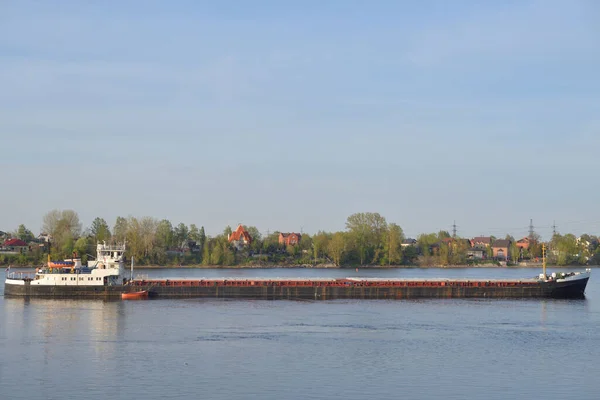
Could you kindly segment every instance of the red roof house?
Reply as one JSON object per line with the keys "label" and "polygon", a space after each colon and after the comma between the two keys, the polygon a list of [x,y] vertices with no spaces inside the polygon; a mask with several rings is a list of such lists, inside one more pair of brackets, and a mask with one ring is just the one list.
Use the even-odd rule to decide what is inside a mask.
{"label": "red roof house", "polygon": [[293,233],[280,233],[279,236],[279,244],[284,244],[287,246],[294,246],[298,244],[300,242],[301,238],[301,234],[291,232]]}
{"label": "red roof house", "polygon": [[8,247],[28,247],[28,244],[22,240],[15,238],[11,239],[9,239],[4,242],[3,246]]}
{"label": "red roof house", "polygon": [[229,243],[232,243],[235,247],[239,249],[243,247],[251,244],[252,239],[248,232],[244,228],[241,224],[240,224],[235,231],[228,235],[228,239]]}
{"label": "red roof house", "polygon": [[4,251],[8,253],[26,253],[29,249],[29,245],[25,242],[22,240],[15,238],[11,238],[13,239],[9,239],[4,242],[2,247],[3,251]]}
{"label": "red roof house", "polygon": [[531,243],[530,239],[528,237],[524,237],[516,242],[516,246],[523,249],[527,249],[530,247]]}
{"label": "red roof house", "polygon": [[480,236],[482,237],[476,237],[471,240],[471,247],[483,246],[488,247],[492,244],[492,240],[491,237],[486,237]]}

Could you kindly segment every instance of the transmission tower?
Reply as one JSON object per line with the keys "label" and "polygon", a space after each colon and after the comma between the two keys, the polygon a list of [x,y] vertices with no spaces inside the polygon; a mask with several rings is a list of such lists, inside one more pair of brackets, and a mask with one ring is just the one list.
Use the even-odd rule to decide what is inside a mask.
{"label": "transmission tower", "polygon": [[530,219],[529,232],[529,236],[530,240],[533,240],[534,238],[534,228],[532,219]]}
{"label": "transmission tower", "polygon": [[553,236],[557,234],[557,231],[555,221],[553,221],[553,226],[552,224],[553,232]]}
{"label": "transmission tower", "polygon": [[453,235],[451,235],[455,238],[457,233],[457,229],[456,222],[455,219],[452,226],[453,230],[451,231],[453,231]]}

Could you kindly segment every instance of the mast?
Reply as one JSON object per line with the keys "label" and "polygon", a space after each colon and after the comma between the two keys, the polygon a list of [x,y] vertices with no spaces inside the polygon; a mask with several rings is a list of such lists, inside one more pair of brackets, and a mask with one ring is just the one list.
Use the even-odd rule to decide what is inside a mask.
{"label": "mast", "polygon": [[542,245],[542,256],[543,270],[543,274],[545,280],[546,278],[546,247],[544,242]]}
{"label": "mast", "polygon": [[133,280],[133,270],[134,262],[134,258],[132,255],[131,260],[131,273],[130,280]]}

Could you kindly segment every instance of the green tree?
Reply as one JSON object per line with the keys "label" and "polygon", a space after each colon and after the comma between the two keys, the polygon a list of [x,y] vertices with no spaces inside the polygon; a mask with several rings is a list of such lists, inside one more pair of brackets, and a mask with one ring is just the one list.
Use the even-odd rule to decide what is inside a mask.
{"label": "green tree", "polygon": [[346,249],[346,245],[345,234],[342,232],[336,232],[332,237],[331,241],[329,242],[327,250],[328,254],[331,258],[336,266],[340,266],[341,264],[342,256]]}
{"label": "green tree", "polygon": [[190,224],[188,238],[190,240],[196,242],[197,246],[198,245],[199,239],[199,230],[195,224]]}
{"label": "green tree", "polygon": [[173,246],[173,235],[174,237],[173,228],[171,222],[163,218],[158,224],[156,228],[156,236],[155,234],[156,245],[161,251],[165,252]]}
{"label": "green tree", "polygon": [[128,226],[128,222],[126,218],[118,216],[116,219],[115,225],[113,229],[113,239],[118,243],[124,243],[127,237]]}
{"label": "green tree", "polygon": [[577,262],[580,257],[580,249],[577,243],[576,237],[572,234],[564,234],[566,235],[555,234],[552,239],[550,245],[550,251],[549,253],[552,259],[555,259],[556,264],[562,266]]}
{"label": "green tree", "polygon": [[259,230],[254,226],[244,226],[244,227],[252,239],[251,245],[250,247],[253,251],[257,252],[261,250],[262,246],[262,235],[261,235]]}
{"label": "green tree", "polygon": [[198,237],[198,244],[201,249],[204,250],[205,245],[207,237],[206,239],[206,236],[204,226],[201,226]]}
{"label": "green tree", "polygon": [[413,264],[417,261],[419,253],[419,251],[417,247],[412,245],[404,248],[402,252],[403,256],[403,263],[408,264]]}
{"label": "green tree", "polygon": [[450,250],[448,244],[447,244],[443,242],[439,245],[439,251],[437,255],[437,263],[442,266],[446,266],[449,265],[450,259]]}
{"label": "green tree", "polygon": [[90,230],[91,235],[95,238],[95,243],[100,243],[109,240],[111,236],[110,230],[108,225],[104,219],[97,216],[92,223]]}
{"label": "green tree", "polygon": [[28,243],[34,240],[34,236],[33,233],[22,224],[18,227],[16,234],[17,238],[27,243]]}
{"label": "green tree", "polygon": [[320,258],[324,255],[327,250],[331,237],[331,235],[323,231],[319,231],[313,238],[313,253],[315,265]]}
{"label": "green tree", "polygon": [[279,240],[279,232],[276,231],[265,237],[262,242],[262,248],[263,252],[270,254],[275,252],[280,249]]}
{"label": "green tree", "polygon": [[52,210],[45,215],[43,219],[43,231],[49,234],[52,239],[52,244],[55,251],[59,251],[60,254],[55,254],[58,256],[66,256],[72,254],[73,248],[74,240],[79,237],[81,230],[81,224],[77,213],[72,210]]}
{"label": "green tree", "polygon": [[61,237],[61,246],[60,248],[61,252],[59,258],[63,258],[69,256],[69,257],[73,254],[75,241],[71,233],[72,232],[66,231]]}
{"label": "green tree", "polygon": [[156,230],[158,225],[158,221],[152,217],[147,216],[142,218],[139,223],[140,235],[142,242],[143,252],[143,256],[147,259],[152,253],[155,240]]}
{"label": "green tree", "polygon": [[210,265],[211,261],[211,255],[209,242],[208,240],[204,243],[203,247],[202,256],[202,264],[206,266],[206,265]]}
{"label": "green tree", "polygon": [[514,264],[515,264],[519,261],[520,255],[520,248],[515,244],[517,243],[513,241],[510,245],[510,250],[511,258]]}
{"label": "green tree", "polygon": [[90,245],[88,238],[84,236],[81,236],[83,237],[78,238],[76,242],[74,244],[74,250],[82,259],[82,263],[86,263],[84,262],[87,261],[87,253],[89,249]]}
{"label": "green tree", "polygon": [[388,265],[401,263],[402,258],[402,247],[401,245],[404,239],[403,229],[398,225],[394,223],[390,223],[386,235],[386,242],[385,247]]}
{"label": "green tree", "polygon": [[126,234],[127,250],[130,256],[139,261],[143,258],[144,254],[144,244],[141,232],[142,232],[140,222],[137,218],[133,217],[129,217],[126,224],[127,228]]}
{"label": "green tree", "polygon": [[178,248],[185,247],[183,246],[187,244],[189,234],[189,230],[187,226],[183,223],[179,223],[174,229],[174,235],[173,235],[175,247],[176,245]]}
{"label": "green tree", "polygon": [[422,255],[427,256],[431,256],[431,248],[434,244],[438,242],[438,235],[434,233],[428,234],[420,234],[417,238],[417,245],[419,248]]}
{"label": "green tree", "polygon": [[221,244],[223,248],[222,252],[223,254],[222,265],[227,266],[231,266],[235,265],[235,254],[232,249],[227,240],[223,240]]}
{"label": "green tree", "polygon": [[302,252],[307,252],[307,253],[311,251],[313,245],[313,241],[311,236],[309,234],[303,233],[300,238],[299,247]]}
{"label": "green tree", "polygon": [[359,258],[360,264],[364,265],[365,260],[374,254],[375,249],[381,246],[381,241],[387,228],[387,223],[384,217],[377,213],[368,213],[357,213],[350,215],[347,219],[346,226],[352,242]]}
{"label": "green tree", "polygon": [[442,230],[440,230],[437,235],[438,240],[447,239],[445,238],[450,238],[451,236],[448,231]]}
{"label": "green tree", "polygon": [[215,241],[210,257],[210,263],[213,265],[221,265],[223,261],[224,256],[223,251],[224,246],[222,245],[223,238],[218,238],[220,239],[215,239]]}

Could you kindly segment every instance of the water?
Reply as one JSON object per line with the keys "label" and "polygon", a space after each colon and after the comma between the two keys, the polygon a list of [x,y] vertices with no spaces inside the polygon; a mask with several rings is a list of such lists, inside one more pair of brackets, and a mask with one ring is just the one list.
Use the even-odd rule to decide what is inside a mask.
{"label": "water", "polygon": [[[399,399],[479,399],[536,398],[545,399],[597,399],[600,388],[600,276],[593,271],[585,300],[465,300],[375,301],[287,301],[167,300],[117,302],[0,298],[0,398],[5,399],[165,399],[188,398],[228,399]],[[277,269],[261,270],[185,270],[140,270],[136,272],[152,277],[279,276],[369,276],[518,278],[536,276],[538,269],[476,269],[344,270]]]}

